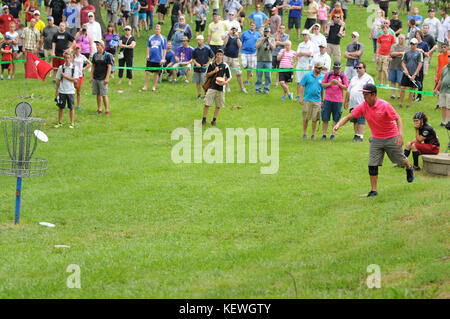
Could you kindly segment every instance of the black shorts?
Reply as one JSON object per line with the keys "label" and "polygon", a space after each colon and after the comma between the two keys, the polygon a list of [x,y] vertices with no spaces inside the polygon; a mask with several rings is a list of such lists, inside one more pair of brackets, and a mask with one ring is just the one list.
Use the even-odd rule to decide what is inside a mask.
{"label": "black shorts", "polygon": [[286,82],[292,82],[293,74],[292,70],[287,72],[279,72],[279,79],[280,83],[281,81]]}
{"label": "black shorts", "polygon": [[343,10],[343,15],[345,21],[347,17],[347,13],[348,9],[341,9]]}
{"label": "black shorts", "polygon": [[164,15],[168,14],[167,13],[167,9],[165,5],[166,4],[162,5],[164,4],[160,4],[157,9],[157,14],[158,12]]}
{"label": "black shorts", "polygon": [[308,18],[307,19],[305,22],[305,29],[310,29],[317,21],[316,19]]}
{"label": "black shorts", "polygon": [[130,11],[123,11],[123,18],[127,19],[129,16]]}
{"label": "black shorts", "polygon": [[110,48],[106,50],[106,51],[114,56],[115,56],[116,52],[116,48]]}
{"label": "black shorts", "polygon": [[[155,67],[159,68],[161,67],[161,63],[151,62],[147,60],[146,67]],[[146,72],[159,73],[159,74],[163,71],[161,70],[146,70]]]}
{"label": "black shorts", "polygon": [[288,29],[292,29],[295,26],[296,29],[300,29],[301,27],[301,18],[291,17],[289,17],[288,22]]}
{"label": "black shorts", "polygon": [[400,85],[404,87],[415,88],[416,88],[416,87],[410,79],[409,77],[404,74],[403,73],[403,77],[402,77]]}
{"label": "black shorts", "polygon": [[222,49],[223,51],[223,46],[211,45],[210,46],[210,47],[214,54],[216,55],[218,49]]}
{"label": "black shorts", "polygon": [[[11,64],[12,63],[4,63],[6,64],[1,64],[1,69],[4,70],[9,68]],[[4,62],[6,61],[1,61]]]}
{"label": "black shorts", "polygon": [[201,22],[202,24],[202,21],[197,21],[196,19],[196,30],[194,31],[199,32],[201,31],[202,33],[205,29],[206,21],[205,24],[204,22],[202,26]]}
{"label": "black shorts", "polygon": [[278,61],[277,56],[272,56],[272,69],[278,69],[280,64],[280,61]]}
{"label": "black shorts", "polygon": [[61,103],[62,104],[57,106],[61,109],[64,109],[66,105],[69,110],[72,110],[74,107],[75,98],[75,94],[67,94],[59,93],[59,96]]}

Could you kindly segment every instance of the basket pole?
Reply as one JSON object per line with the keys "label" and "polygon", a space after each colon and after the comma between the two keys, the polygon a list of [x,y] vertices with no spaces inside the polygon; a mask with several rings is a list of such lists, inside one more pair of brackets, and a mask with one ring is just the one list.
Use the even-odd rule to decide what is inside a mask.
{"label": "basket pole", "polygon": [[22,179],[21,177],[17,177],[16,195],[16,199],[15,216],[15,224],[18,224],[20,220],[20,213],[21,195]]}

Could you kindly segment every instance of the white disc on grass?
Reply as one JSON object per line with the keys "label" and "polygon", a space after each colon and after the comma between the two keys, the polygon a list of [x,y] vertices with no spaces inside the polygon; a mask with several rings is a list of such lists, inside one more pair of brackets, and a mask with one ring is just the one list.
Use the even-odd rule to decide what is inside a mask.
{"label": "white disc on grass", "polygon": [[37,138],[41,141],[44,142],[48,142],[48,138],[47,135],[43,132],[39,130],[35,130],[34,133]]}
{"label": "white disc on grass", "polygon": [[40,225],[50,227],[55,227],[55,225],[47,222],[39,222]]}

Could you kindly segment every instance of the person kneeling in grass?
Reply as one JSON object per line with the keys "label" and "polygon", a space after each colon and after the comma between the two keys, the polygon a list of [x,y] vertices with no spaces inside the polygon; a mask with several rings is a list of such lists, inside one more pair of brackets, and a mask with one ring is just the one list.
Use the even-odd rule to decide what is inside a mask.
{"label": "person kneeling in grass", "polygon": [[419,155],[428,154],[435,155],[439,153],[440,144],[437,135],[435,131],[431,125],[427,124],[429,118],[422,112],[418,112],[413,115],[414,126],[416,133],[415,139],[411,142],[407,143],[405,149],[404,153],[407,158],[412,150],[414,163],[413,168],[415,170],[420,170],[419,163]]}
{"label": "person kneeling in grass", "polygon": [[371,186],[371,191],[366,195],[369,197],[378,195],[377,191],[378,171],[378,166],[382,166],[383,163],[384,153],[387,153],[391,161],[399,165],[406,165],[407,182],[411,183],[414,179],[414,171],[407,158],[402,150],[403,140],[402,122],[400,117],[393,107],[387,102],[381,99],[377,98],[377,87],[373,84],[365,84],[362,91],[364,97],[364,101],[353,109],[350,114],[339,121],[333,128],[333,136],[340,127],[344,125],[350,120],[364,115],[371,130],[372,134],[370,141],[369,171]]}
{"label": "person kneeling in grass", "polygon": [[70,111],[70,117],[71,123],[69,128],[74,128],[74,113],[75,91],[74,83],[78,80],[73,76],[78,74],[75,69],[75,67],[71,62],[72,58],[70,53],[66,52],[64,54],[64,64],[59,67],[56,76],[56,91],[55,93],[57,104],[59,108],[58,119],[58,124],[54,126],[57,128],[62,127],[62,119],[64,111],[65,105]]}

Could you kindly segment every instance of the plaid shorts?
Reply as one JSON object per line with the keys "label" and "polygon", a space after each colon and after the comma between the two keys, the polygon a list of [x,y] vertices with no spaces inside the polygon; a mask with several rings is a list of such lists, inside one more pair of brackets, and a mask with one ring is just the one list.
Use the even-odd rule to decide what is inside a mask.
{"label": "plaid shorts", "polygon": [[241,63],[243,68],[250,68],[255,69],[257,64],[257,57],[256,53],[254,54],[241,54]]}

